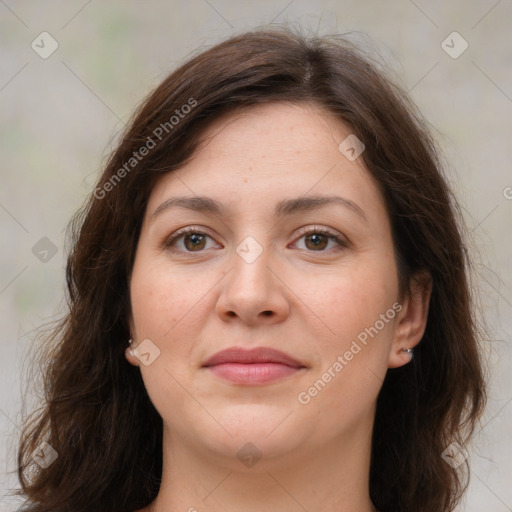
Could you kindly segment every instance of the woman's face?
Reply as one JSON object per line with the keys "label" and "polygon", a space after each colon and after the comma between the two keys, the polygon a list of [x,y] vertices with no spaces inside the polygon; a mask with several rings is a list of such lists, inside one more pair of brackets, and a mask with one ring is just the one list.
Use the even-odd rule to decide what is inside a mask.
{"label": "woman's face", "polygon": [[[371,428],[376,399],[388,367],[408,363],[408,355],[399,351],[401,319],[406,309],[400,302],[396,267],[389,220],[381,194],[356,152],[350,150],[351,139],[339,146],[352,132],[327,112],[313,106],[278,103],[250,109],[218,120],[205,134],[205,143],[191,163],[162,177],[152,191],[143,222],[130,284],[132,311],[131,325],[137,357],[126,354],[130,362],[140,366],[145,386],[164,423],[170,441],[202,454],[231,457],[253,451],[258,456],[311,454]],[[205,366],[216,353],[233,347],[243,352],[216,358],[214,366]],[[267,348],[286,353],[294,361],[282,359]],[[254,348],[266,349],[248,354]]]}

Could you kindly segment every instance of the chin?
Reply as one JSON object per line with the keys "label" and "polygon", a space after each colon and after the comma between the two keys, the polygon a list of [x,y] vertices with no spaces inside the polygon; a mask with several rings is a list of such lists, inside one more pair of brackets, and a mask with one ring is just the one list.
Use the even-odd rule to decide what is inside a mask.
{"label": "chin", "polygon": [[187,439],[202,451],[206,450],[215,456],[242,459],[246,456],[256,458],[262,457],[269,458],[280,456],[295,450],[307,441],[307,436],[304,424],[300,425],[296,423],[292,407],[282,407],[248,404],[242,405],[230,405],[222,409],[212,407],[207,410],[212,416],[197,418],[189,423],[189,429],[182,423],[181,430],[185,427]]}

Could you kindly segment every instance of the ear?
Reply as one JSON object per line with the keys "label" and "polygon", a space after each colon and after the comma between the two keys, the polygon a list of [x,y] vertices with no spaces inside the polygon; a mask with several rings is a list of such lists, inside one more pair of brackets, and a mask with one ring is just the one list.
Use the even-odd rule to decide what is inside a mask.
{"label": "ear", "polygon": [[404,348],[413,349],[419,343],[423,336],[426,327],[430,300],[432,289],[432,280],[430,275],[424,272],[421,272],[412,277],[409,285],[409,289],[401,303],[402,309],[397,317],[397,321],[389,359],[388,368],[395,368],[400,367],[410,362],[413,355],[403,350]]}
{"label": "ear", "polygon": [[[125,357],[129,363],[135,366],[139,366],[139,360],[133,353],[133,348],[134,350],[133,344],[134,342],[132,338],[126,342],[129,344],[125,350]],[[130,312],[128,319],[128,324],[130,335],[135,332],[134,326],[134,322],[132,313]]]}

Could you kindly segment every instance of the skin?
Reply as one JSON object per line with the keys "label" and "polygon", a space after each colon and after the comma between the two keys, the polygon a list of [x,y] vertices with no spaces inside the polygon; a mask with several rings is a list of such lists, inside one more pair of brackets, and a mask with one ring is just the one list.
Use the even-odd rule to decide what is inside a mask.
{"label": "skin", "polygon": [[[401,348],[413,348],[420,340],[425,329],[430,291],[427,286],[414,285],[410,294],[400,297],[389,218],[380,191],[360,158],[350,162],[337,147],[351,133],[348,127],[318,106],[281,103],[255,107],[219,118],[205,133],[203,145],[195,158],[179,170],[163,176],[152,190],[142,227],[130,283],[132,314],[130,325],[135,347],[147,338],[160,350],[160,355],[147,367],[127,349],[127,361],[140,367],[145,386],[164,423],[162,484],[157,498],[143,511],[276,512],[311,511],[372,512],[368,486],[371,438],[377,396],[388,368],[409,364],[411,356]],[[234,346],[246,348],[266,346],[285,351],[307,367],[279,381],[257,386],[238,385],[222,380],[201,365],[217,351]],[[368,342],[307,404],[299,403],[298,394],[308,390],[351,346],[357,336],[389,311],[396,302],[402,307]],[[354,202],[364,213],[364,217],[344,205],[332,204],[275,218],[273,209],[280,200],[314,196],[337,195]],[[208,196],[223,204],[227,211],[220,215],[172,206],[152,215],[161,204],[173,196]],[[250,235],[264,251],[250,264],[235,250]],[[177,230],[191,225],[208,237],[191,240],[185,236],[165,245]],[[343,246],[323,235],[308,237],[305,233],[315,227],[328,230],[345,241]],[[248,451],[259,458],[250,468],[236,454],[249,442]]]}

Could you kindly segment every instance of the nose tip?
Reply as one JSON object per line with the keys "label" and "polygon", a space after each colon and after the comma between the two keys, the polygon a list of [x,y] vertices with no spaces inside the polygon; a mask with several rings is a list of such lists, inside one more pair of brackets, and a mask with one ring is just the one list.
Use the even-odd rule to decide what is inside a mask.
{"label": "nose tip", "polygon": [[288,315],[289,305],[281,281],[277,279],[264,260],[260,258],[256,261],[249,263],[240,258],[226,277],[217,304],[217,313],[226,320],[240,319],[247,324],[254,324],[260,322],[276,322],[281,321]]}

